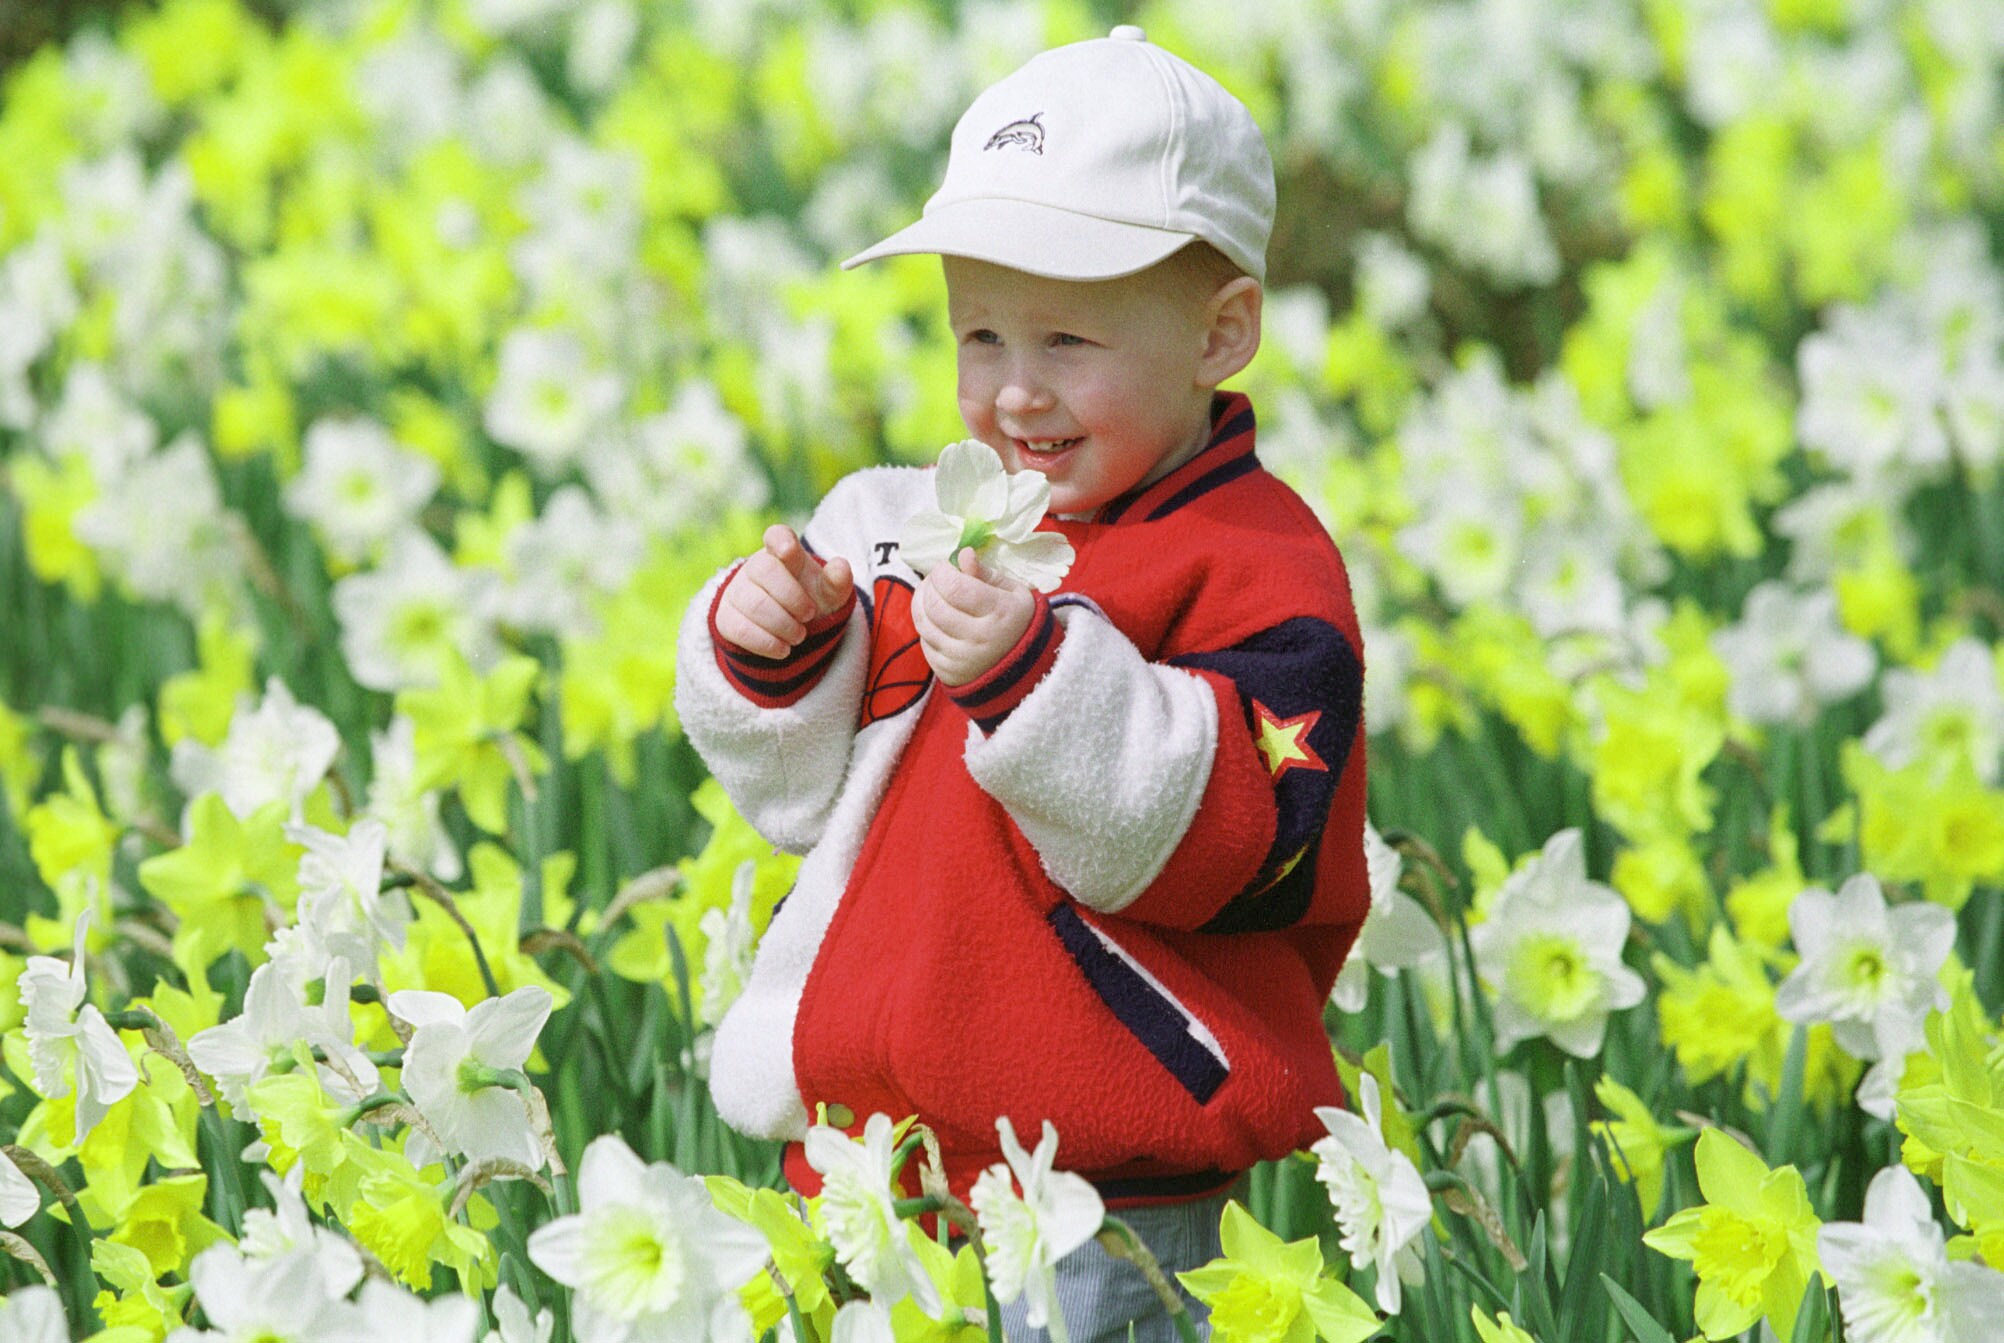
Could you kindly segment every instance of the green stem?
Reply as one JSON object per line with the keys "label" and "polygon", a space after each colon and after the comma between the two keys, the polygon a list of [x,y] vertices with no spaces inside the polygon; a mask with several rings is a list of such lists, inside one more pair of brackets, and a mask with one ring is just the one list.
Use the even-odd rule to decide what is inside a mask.
{"label": "green stem", "polygon": [[1135,1264],[1147,1279],[1176,1327],[1181,1343],[1200,1343],[1195,1326],[1182,1299],[1161,1269],[1159,1262],[1132,1227],[1117,1217],[1107,1215],[1098,1237],[1100,1244],[1109,1254]]}

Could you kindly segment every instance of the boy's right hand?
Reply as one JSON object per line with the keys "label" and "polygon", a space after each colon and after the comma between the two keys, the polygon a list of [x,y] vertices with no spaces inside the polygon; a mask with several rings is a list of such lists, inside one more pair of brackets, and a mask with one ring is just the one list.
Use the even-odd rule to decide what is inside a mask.
{"label": "boy's right hand", "polygon": [[749,654],[782,659],[805,638],[809,621],[839,611],[849,599],[854,580],[848,560],[838,556],[824,564],[807,551],[792,529],[777,523],[764,532],[762,549],[751,555],[726,584],[715,617],[716,634]]}

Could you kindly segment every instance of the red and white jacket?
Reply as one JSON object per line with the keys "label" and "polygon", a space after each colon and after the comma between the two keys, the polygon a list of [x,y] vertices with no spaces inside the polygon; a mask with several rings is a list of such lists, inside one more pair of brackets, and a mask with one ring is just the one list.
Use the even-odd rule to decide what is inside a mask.
{"label": "red and white jacket", "polygon": [[[688,736],[749,820],[775,844],[807,855],[714,1042],[711,1089],[721,1117],[746,1134],[799,1140],[819,1102],[843,1120],[917,1113],[938,1132],[956,1191],[999,1156],[995,1118],[1006,1113],[1021,1134],[1055,1123],[1063,1166],[1087,1175],[1114,1204],[1210,1194],[1252,1164],[1303,1148],[1323,1132],[1312,1108],[1340,1101],[1322,1007],[1368,909],[1361,643],[1341,557],[1309,507],[1256,461],[1251,404],[1240,394],[1217,396],[1210,445],[1163,480],[1105,505],[1088,520],[1044,519],[1071,540],[1077,560],[1013,652],[976,683],[937,687],[909,619],[916,576],[896,555],[905,518],[934,502],[931,470],[886,466],[853,473],[832,489],[802,534],[815,554],[849,558],[858,594],[782,661],[754,657],[716,638],[712,617],[727,569],[693,602],[680,634],[676,703]],[[795,1187],[816,1187],[796,1145],[786,1163]]]}

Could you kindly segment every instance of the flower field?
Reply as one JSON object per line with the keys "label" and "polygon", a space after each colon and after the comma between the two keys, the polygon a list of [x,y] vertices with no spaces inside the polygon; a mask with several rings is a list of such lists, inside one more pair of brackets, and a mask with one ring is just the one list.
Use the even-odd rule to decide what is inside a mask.
{"label": "flower field", "polygon": [[1020,1129],[962,1207],[927,1180],[929,1134],[898,1114],[810,1131],[821,1197],[786,1193],[777,1148],[725,1129],[706,1094],[711,1037],[796,866],[739,817],[677,728],[674,631],[707,578],[861,465],[930,462],[962,435],[938,261],[914,256],[840,273],[835,262],[917,216],[965,103],[1035,52],[1128,22],[1219,76],[1265,128],[1280,179],[1262,351],[1245,376],[1264,462],[1311,503],[1345,553],[1365,634],[1373,911],[1326,1014],[1348,1097],[1313,1148],[1252,1170],[1223,1221],[1224,1258],[1183,1277],[1221,1343],[1979,1342],[2004,1322],[2004,32],[1991,0],[631,0],[160,0],[0,70],[0,1285],[0,1340],[428,1341],[988,1340],[1019,1296],[1042,1318],[1052,1255],[1122,1226],[1064,1165],[1064,1134]]}

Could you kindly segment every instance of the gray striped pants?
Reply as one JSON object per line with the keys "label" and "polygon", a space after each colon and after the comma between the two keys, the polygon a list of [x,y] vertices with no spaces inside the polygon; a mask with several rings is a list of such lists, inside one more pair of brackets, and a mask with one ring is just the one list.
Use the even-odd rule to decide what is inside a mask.
{"label": "gray striped pants", "polygon": [[[1137,1266],[1110,1256],[1093,1240],[1059,1261],[1056,1270],[1056,1294],[1073,1343],[1128,1343],[1131,1324],[1133,1343],[1177,1343],[1178,1336],[1169,1315]],[[1182,1295],[1202,1339],[1208,1339],[1207,1310],[1176,1283],[1175,1273],[1202,1266],[1220,1256],[1219,1225],[1228,1193],[1186,1203],[1119,1210],[1115,1215],[1132,1227],[1161,1263],[1162,1269]],[[1001,1308],[1004,1335],[1008,1343],[1051,1343],[1049,1330],[1027,1325],[1027,1296]]]}

